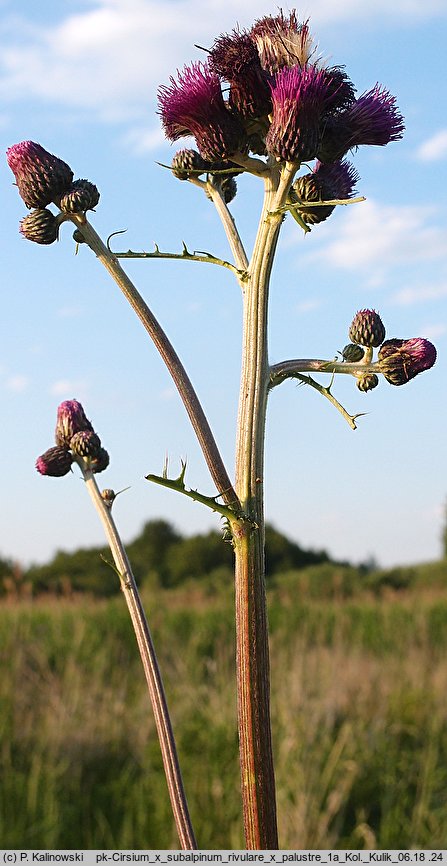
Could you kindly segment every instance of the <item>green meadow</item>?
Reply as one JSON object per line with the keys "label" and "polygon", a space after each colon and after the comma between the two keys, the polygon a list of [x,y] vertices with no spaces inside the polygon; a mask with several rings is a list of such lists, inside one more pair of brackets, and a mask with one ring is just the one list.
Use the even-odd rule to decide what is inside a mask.
{"label": "green meadow", "polygon": [[[366,575],[351,568],[324,563],[276,576],[269,591],[272,682],[272,718],[275,749],[280,840],[282,848],[447,848],[447,563]],[[0,837],[4,848],[90,848],[137,849],[178,847],[144,678],[123,598],[72,593],[66,597],[49,594],[30,599],[5,596],[0,605]],[[230,573],[224,570],[210,582],[189,580],[173,588],[143,587],[144,600],[165,683],[179,749],[185,785],[200,848],[242,848],[235,699],[232,594]]]}

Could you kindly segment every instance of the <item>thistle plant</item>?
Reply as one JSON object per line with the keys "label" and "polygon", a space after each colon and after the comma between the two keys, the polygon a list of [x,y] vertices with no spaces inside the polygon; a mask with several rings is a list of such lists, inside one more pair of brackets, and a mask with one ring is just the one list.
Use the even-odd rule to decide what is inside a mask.
{"label": "thistle plant", "polygon": [[[373,391],[384,377],[391,385],[400,386],[435,364],[436,348],[424,337],[387,339],[381,316],[373,309],[359,310],[347,330],[350,342],[334,357],[331,348],[327,359],[288,359],[271,365],[268,353],[267,330],[270,281],[279,235],[285,218],[290,215],[305,234],[313,231],[340,206],[355,206],[364,199],[355,193],[360,176],[346,156],[360,146],[382,146],[401,139],[405,126],[394,97],[378,83],[359,97],[343,66],[328,66],[317,54],[307,22],[299,22],[294,11],[256,20],[252,28],[221,35],[207,51],[206,61],[187,65],[158,90],[159,112],[166,137],[172,142],[193,137],[196,146],[179,149],[169,166],[175,179],[192,184],[215,204],[231,253],[229,260],[197,251],[164,252],[157,246],[149,252],[111,251],[113,232],[104,244],[85,214],[99,203],[98,189],[89,180],[75,180],[68,165],[33,142],[24,142],[9,149],[8,159],[24,202],[33,211],[21,221],[20,230],[27,239],[43,244],[54,243],[64,222],[75,224],[74,240],[90,247],[118,285],[140,319],[170,371],[189,416],[215,486],[215,496],[208,496],[186,485],[184,464],[178,478],[150,473],[146,478],[197,500],[224,517],[234,550],[237,693],[242,798],[246,848],[253,850],[278,848],[274,770],[270,722],[268,630],[264,575],[264,446],[267,403],[269,392],[290,377],[310,386],[328,400],[354,430],[359,413],[351,415],[332,392],[338,374],[350,375],[361,393]],[[170,341],[120,264],[125,258],[168,259],[203,262],[230,270],[240,285],[243,299],[242,360],[234,474],[228,471],[195,391]],[[240,188],[241,175],[251,175],[265,190],[253,250],[247,251],[228,206]],[[69,460],[92,459],[81,450],[90,447],[91,438],[81,436],[79,440],[59,441],[37,461],[39,472],[52,466],[52,474],[62,475],[70,470]],[[326,385],[314,378],[316,373],[326,376]]]}

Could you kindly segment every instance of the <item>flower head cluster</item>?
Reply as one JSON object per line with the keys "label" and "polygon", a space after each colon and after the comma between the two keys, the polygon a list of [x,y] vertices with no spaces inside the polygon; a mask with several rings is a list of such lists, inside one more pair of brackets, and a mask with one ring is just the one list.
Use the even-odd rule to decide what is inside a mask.
{"label": "flower head cluster", "polygon": [[55,434],[56,446],[49,449],[36,460],[36,469],[40,474],[56,477],[64,476],[70,471],[72,463],[77,458],[82,458],[84,467],[96,473],[104,471],[109,463],[109,456],[106,450],[102,447],[100,439],[86,416],[82,405],[75,399],[62,402],[58,407]]}
{"label": "flower head cluster", "polygon": [[361,364],[370,362],[372,358],[373,348],[378,348],[378,360],[373,366],[391,384],[398,386],[405,384],[420,373],[431,368],[435,363],[437,355],[436,349],[430,341],[424,338],[399,339],[395,338],[385,341],[385,328],[380,316],[375,310],[363,309],[356,313],[349,329],[349,336],[351,343],[344,347],[342,354],[344,361],[360,364],[356,374],[358,388],[363,391],[368,391],[377,386],[379,380],[375,373],[361,370]]}
{"label": "flower head cluster", "polygon": [[[41,145],[31,141],[23,141],[7,149],[7,161],[14,175],[19,192],[27,207],[34,210],[21,220],[19,228],[22,235],[27,239],[40,244],[50,244],[57,240],[60,221],[64,218],[63,214],[84,213],[97,205],[100,197],[97,187],[88,180],[82,179],[73,181],[73,171],[64,161],[45,150]],[[62,212],[57,218],[47,206],[51,203],[56,204]]]}
{"label": "flower head cluster", "polygon": [[240,156],[251,152],[268,157],[272,161],[293,162],[298,168],[301,163],[316,159],[323,164],[340,162],[349,151],[361,145],[383,145],[403,137],[404,123],[393,96],[378,84],[357,99],[354,86],[342,66],[326,66],[316,52],[308,22],[299,22],[294,10],[289,15],[280,11],[278,15],[261,18],[250,29],[233,31],[217,38],[211,48],[206,63],[193,63],[159,89],[159,111],[167,138],[174,142],[183,136],[194,136],[201,157],[206,160],[239,158],[239,164],[244,164]]}

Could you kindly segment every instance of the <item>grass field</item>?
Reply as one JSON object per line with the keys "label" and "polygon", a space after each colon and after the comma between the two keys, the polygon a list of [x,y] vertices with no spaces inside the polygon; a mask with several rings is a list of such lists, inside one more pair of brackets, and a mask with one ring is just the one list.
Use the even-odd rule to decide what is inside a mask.
{"label": "grass field", "polygon": [[[270,593],[272,708],[278,794],[280,840],[282,848],[447,848],[447,595],[439,588],[394,592],[378,598],[366,592],[317,600],[300,593],[303,582],[288,575]],[[80,597],[3,603],[0,609],[0,837],[4,848],[178,848],[144,679],[123,599],[96,600]],[[243,847],[240,807],[234,680],[232,607],[231,590],[208,594],[192,584],[187,588],[147,596],[145,600],[169,699],[186,788],[199,845],[209,849]]]}

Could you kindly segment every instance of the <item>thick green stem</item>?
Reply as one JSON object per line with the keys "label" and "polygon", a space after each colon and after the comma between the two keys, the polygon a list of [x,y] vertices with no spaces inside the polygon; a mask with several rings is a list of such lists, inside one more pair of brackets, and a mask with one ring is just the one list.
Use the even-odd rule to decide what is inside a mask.
{"label": "thick green stem", "polygon": [[233,521],[233,533],[235,550],[237,678],[239,734],[242,793],[246,848],[262,850],[278,848],[275,787],[270,718],[270,688],[268,632],[265,589],[263,488],[265,423],[269,378],[267,339],[268,296],[270,275],[282,218],[279,208],[284,204],[296,167],[287,166],[281,170],[277,167],[272,168],[265,177],[265,200],[244,294],[244,314],[241,382],[236,453],[236,491],[244,513],[250,518],[250,522]]}

